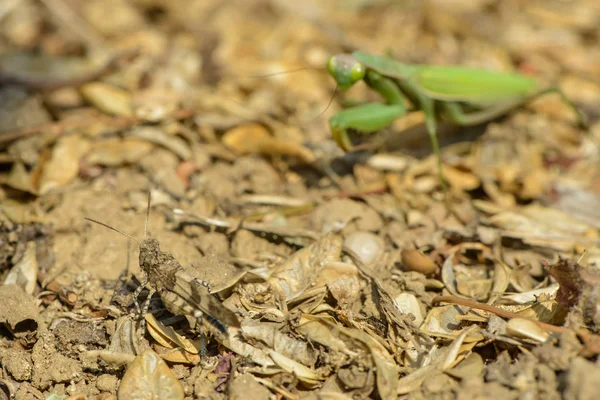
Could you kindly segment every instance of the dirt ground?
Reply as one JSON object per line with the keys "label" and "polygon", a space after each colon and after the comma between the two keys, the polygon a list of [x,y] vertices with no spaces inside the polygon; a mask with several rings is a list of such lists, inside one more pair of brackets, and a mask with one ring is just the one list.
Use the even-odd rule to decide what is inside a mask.
{"label": "dirt ground", "polygon": [[[83,0],[4,0],[0,2],[0,368],[0,399],[489,399],[596,399],[600,388],[600,4],[595,0]],[[466,128],[442,123],[440,137],[448,190],[443,192],[421,111],[410,112],[374,135],[351,134],[360,150],[344,154],[332,138],[327,120],[350,104],[381,100],[362,83],[342,94],[324,68],[330,56],[356,50],[389,56],[408,64],[459,65],[526,74],[547,85],[559,85],[587,118],[588,128],[578,127],[573,110],[552,93],[487,124]],[[148,257],[149,238],[158,239],[162,253]],[[134,292],[147,279],[155,294],[143,289],[137,307]],[[121,234],[84,218],[94,219],[126,234]]]}

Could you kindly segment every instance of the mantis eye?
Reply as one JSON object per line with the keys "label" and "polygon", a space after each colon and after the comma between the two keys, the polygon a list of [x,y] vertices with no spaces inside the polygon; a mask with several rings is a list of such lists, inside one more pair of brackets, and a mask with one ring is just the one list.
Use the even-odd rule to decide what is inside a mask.
{"label": "mantis eye", "polygon": [[339,87],[343,91],[349,88],[358,81],[364,78],[366,71],[365,66],[359,62],[353,57],[350,55],[342,54],[340,55],[333,56],[328,60],[327,70],[337,82]]}

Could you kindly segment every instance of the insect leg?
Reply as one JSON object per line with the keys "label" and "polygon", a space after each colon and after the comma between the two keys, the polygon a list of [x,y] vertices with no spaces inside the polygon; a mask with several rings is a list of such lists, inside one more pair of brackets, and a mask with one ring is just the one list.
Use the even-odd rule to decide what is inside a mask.
{"label": "insect leg", "polygon": [[205,359],[207,350],[206,347],[206,339],[204,327],[203,322],[202,313],[199,313],[199,315],[195,315],[196,318],[199,326],[199,331],[201,340],[200,344],[201,348],[200,351],[202,360],[203,359]]}
{"label": "insect leg", "polygon": [[374,132],[390,125],[393,121],[406,113],[407,107],[406,99],[402,92],[394,80],[386,77],[373,70],[368,70],[364,79],[367,85],[378,93],[386,100],[387,104],[375,103],[370,103],[346,109],[335,115],[330,120],[330,127],[334,138],[340,147],[346,151],[352,150],[353,146],[347,134],[347,129],[354,129],[368,133]]}
{"label": "insect leg", "polygon": [[396,81],[381,74],[373,70],[369,69],[366,74],[364,79],[367,85],[383,97],[388,104],[393,104],[407,107],[407,99]]}
{"label": "insect leg", "polygon": [[543,89],[527,97],[527,102],[531,101],[538,97],[551,93],[555,93],[559,95],[564,103],[575,113],[579,127],[583,129],[588,129],[588,124],[587,117],[582,112],[565,94],[559,87],[555,86],[551,86]]}
{"label": "insect leg", "polygon": [[128,240],[127,251],[126,267],[119,275],[110,303],[112,303],[117,295],[127,283],[126,277],[129,273],[130,264],[131,248],[131,240]]}
{"label": "insect leg", "polygon": [[437,120],[434,102],[430,99],[424,97],[420,99],[420,106],[425,115],[425,123],[431,142],[434,154],[437,160],[437,164],[438,174],[443,191],[446,192],[447,188],[447,184],[443,173],[441,153],[437,133]]}
{"label": "insect leg", "polygon": [[145,300],[143,308],[141,314],[141,335],[143,336],[145,335],[145,331],[146,325],[145,316],[148,311],[149,305],[151,301],[152,296],[156,293],[154,289],[149,289],[149,292],[146,300]]}
{"label": "insect leg", "polygon": [[333,116],[329,122],[334,139],[343,150],[350,151],[354,148],[347,134],[347,129],[356,129],[363,132],[370,133],[389,126],[394,120],[405,114],[406,108],[402,105],[389,105],[378,103],[370,103],[344,110]]}
{"label": "insect leg", "polygon": [[194,282],[204,287],[210,292],[211,288],[210,283],[199,279],[195,277]]}
{"label": "insect leg", "polygon": [[445,117],[452,122],[458,125],[465,126],[475,125],[487,122],[506,114],[517,107],[518,107],[526,102],[522,99],[510,101],[495,105],[473,112],[465,112],[460,104],[453,102],[444,102],[442,105]]}
{"label": "insect leg", "polygon": [[150,287],[148,295],[143,305],[144,306],[140,306],[138,299],[141,292],[147,285],[147,280],[144,280],[138,287],[133,294],[137,312],[139,317],[141,320],[140,324],[141,330],[141,335],[144,336],[145,334],[145,319],[144,317],[148,310],[151,299],[155,292],[155,290]]}
{"label": "insect leg", "polygon": [[137,310],[138,314],[141,313],[141,308],[139,303],[138,298],[140,294],[146,286],[148,282],[146,281],[148,280],[143,280],[140,284],[136,289],[133,295],[134,302],[136,307],[136,312]]}
{"label": "insect leg", "polygon": [[480,124],[494,119],[506,114],[516,108],[530,102],[536,98],[554,92],[561,96],[562,101],[571,108],[576,115],[579,126],[583,128],[587,127],[586,118],[582,113],[566,96],[558,87],[550,87],[541,90],[529,96],[499,103],[474,112],[465,112],[460,104],[453,102],[445,102],[441,103],[444,111],[444,116],[452,122],[459,125],[466,126]]}

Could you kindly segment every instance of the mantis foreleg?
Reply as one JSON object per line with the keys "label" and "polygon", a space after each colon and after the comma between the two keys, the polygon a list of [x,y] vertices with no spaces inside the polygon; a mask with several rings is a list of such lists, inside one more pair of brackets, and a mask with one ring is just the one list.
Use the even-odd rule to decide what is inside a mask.
{"label": "mantis foreleg", "polygon": [[[389,126],[394,120],[404,115],[407,109],[406,97],[400,89],[397,82],[371,70],[365,75],[365,82],[373,89],[385,98],[388,104],[370,103],[341,111],[330,119],[330,126],[335,140],[342,149],[349,152],[353,147],[347,133],[347,129],[355,129],[365,132],[373,132]],[[437,127],[434,101],[423,94],[410,85],[405,84],[403,89],[409,91],[412,96],[418,104],[414,104],[425,113],[426,126],[437,162],[438,173],[444,190],[445,190],[445,180],[443,174],[441,156],[437,135]]]}
{"label": "mantis foreleg", "polygon": [[370,103],[344,110],[333,116],[330,120],[330,126],[333,137],[340,147],[346,151],[351,151],[353,146],[348,136],[347,129],[354,129],[369,133],[377,131],[390,125],[396,119],[405,114],[406,108],[400,105],[387,105],[379,103]]}
{"label": "mantis foreleg", "polygon": [[347,129],[354,129],[369,133],[379,130],[388,126],[396,119],[405,114],[407,107],[405,98],[394,81],[381,75],[374,71],[370,71],[365,78],[366,83],[380,94],[386,99],[388,104],[374,103],[370,103],[355,107],[346,109],[333,116],[330,120],[330,126],[335,140],[342,149],[349,152],[353,147],[347,133]]}

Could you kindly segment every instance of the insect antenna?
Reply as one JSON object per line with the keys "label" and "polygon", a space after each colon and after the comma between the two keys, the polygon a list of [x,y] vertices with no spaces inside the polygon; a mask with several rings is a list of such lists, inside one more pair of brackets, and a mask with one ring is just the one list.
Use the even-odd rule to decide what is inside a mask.
{"label": "insect antenna", "polygon": [[328,109],[331,105],[338,91],[340,85],[336,84],[335,88],[331,97],[328,103],[326,108],[313,119],[314,120],[315,120],[321,117]]}
{"label": "insect antenna", "polygon": [[85,217],[83,218],[91,222],[98,224],[107,228],[123,235],[133,240],[140,245],[141,245],[140,241],[139,241],[134,237],[131,235],[121,231],[109,225],[99,221],[93,219],[91,218]]}
{"label": "insect antenna", "polygon": [[145,224],[144,235],[144,239],[147,239],[148,229],[148,225],[150,209],[151,201],[151,191],[149,191],[148,194],[147,204],[147,208]]}
{"label": "insect antenna", "polygon": [[[327,67],[302,67],[298,68],[285,71],[281,71],[273,73],[261,75],[254,75],[246,76],[246,78],[265,78],[292,73],[309,70],[327,70]],[[313,121],[319,118],[328,110],[332,103],[339,89],[339,85],[336,84],[334,91],[325,109],[321,112],[315,117],[309,120]]]}
{"label": "insect antenna", "polygon": [[250,78],[266,78],[274,76],[282,75],[301,71],[310,70],[325,70],[328,68],[324,67],[301,67],[299,68],[293,69],[285,71],[281,71],[273,73],[262,75],[255,75],[247,76]]}

